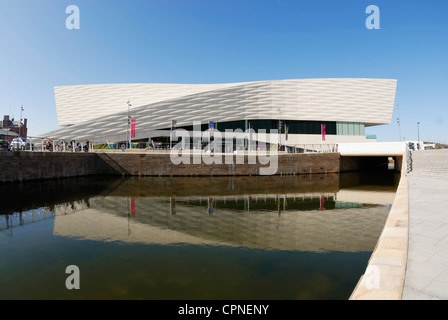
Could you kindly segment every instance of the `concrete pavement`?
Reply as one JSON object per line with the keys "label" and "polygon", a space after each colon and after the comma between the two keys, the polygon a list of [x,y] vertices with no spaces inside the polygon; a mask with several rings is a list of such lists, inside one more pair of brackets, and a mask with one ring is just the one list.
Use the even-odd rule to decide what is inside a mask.
{"label": "concrete pavement", "polygon": [[351,296],[349,300],[448,300],[448,150],[423,150],[411,152],[412,164],[410,173],[403,172],[391,210],[385,226],[365,272]]}
{"label": "concrete pavement", "polygon": [[448,150],[442,150],[412,151],[412,170],[408,175],[409,211],[409,239],[408,258],[402,300],[448,300]]}

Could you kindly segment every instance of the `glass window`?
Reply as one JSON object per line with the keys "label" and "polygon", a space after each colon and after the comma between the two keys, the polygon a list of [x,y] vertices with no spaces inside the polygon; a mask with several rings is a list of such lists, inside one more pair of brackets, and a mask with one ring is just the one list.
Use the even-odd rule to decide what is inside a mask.
{"label": "glass window", "polygon": [[336,134],[339,135],[354,135],[361,136],[365,135],[365,128],[363,123],[354,123],[338,122],[336,128],[337,126]]}
{"label": "glass window", "polygon": [[[330,121],[305,121],[285,120],[281,119],[282,125],[280,132],[285,133],[285,125],[289,127],[288,134],[307,134],[320,135],[322,132],[322,125],[326,125],[326,135],[364,135],[365,129],[363,123],[332,122]],[[267,134],[271,130],[278,130],[279,123],[279,119],[269,119],[265,120],[248,120],[247,125],[250,125],[256,133],[261,129],[265,129]],[[227,130],[231,130],[234,131],[238,129],[244,131],[246,130],[246,120],[236,120],[238,121],[220,122],[215,124],[216,129],[223,133]],[[208,130],[208,123],[203,123],[201,126],[201,132]],[[176,127],[182,129],[189,131],[193,131],[193,126]]]}

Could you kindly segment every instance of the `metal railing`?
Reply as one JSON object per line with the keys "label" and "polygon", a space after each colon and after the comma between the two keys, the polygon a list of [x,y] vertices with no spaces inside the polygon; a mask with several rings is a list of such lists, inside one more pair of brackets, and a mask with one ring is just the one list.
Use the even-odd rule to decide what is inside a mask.
{"label": "metal railing", "polygon": [[412,152],[407,144],[406,145],[406,174],[409,174],[413,169],[413,165]]}
{"label": "metal railing", "polygon": [[21,147],[17,146],[11,146],[10,149],[12,151],[17,151],[40,152],[92,152],[94,149],[94,144],[88,141],[80,142],[76,141],[72,141],[68,143],[63,141],[43,139],[41,140],[33,140],[31,143]]}
{"label": "metal railing", "polygon": [[273,152],[277,151],[290,154],[307,153],[317,153],[338,152],[338,144],[307,144],[287,145],[265,144],[222,144],[219,148],[219,145],[199,143],[173,144],[170,149],[169,143],[164,143],[156,142],[147,144],[143,144],[132,143],[131,147],[123,143],[108,143],[98,144],[88,141],[73,141],[67,142],[65,141],[46,139],[32,141],[31,145],[24,148],[11,148],[11,151],[48,152],[98,152],[123,151],[148,152],[178,150],[187,150],[195,152],[220,153],[257,152],[257,151],[266,152]]}
{"label": "metal railing", "polygon": [[106,151],[145,151],[152,152],[159,151],[182,150],[196,152],[219,153],[259,152],[274,152],[278,150],[279,152],[291,154],[300,153],[315,153],[334,152],[338,152],[338,144],[306,144],[283,146],[278,147],[277,145],[266,146],[262,145],[242,145],[222,144],[222,146],[210,144],[194,144],[190,143],[186,144],[176,144],[170,148],[168,143],[156,143],[153,145],[141,147],[137,146],[132,148],[124,149],[113,147],[94,148],[94,151],[101,152]]}

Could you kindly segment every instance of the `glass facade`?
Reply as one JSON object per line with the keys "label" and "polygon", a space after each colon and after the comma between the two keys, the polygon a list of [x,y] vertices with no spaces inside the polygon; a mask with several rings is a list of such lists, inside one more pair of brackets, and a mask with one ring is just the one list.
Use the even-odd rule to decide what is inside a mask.
{"label": "glass facade", "polygon": [[[281,120],[281,126],[282,124],[281,132],[285,133],[285,125],[288,126],[288,134],[304,134],[321,135],[322,125],[326,126],[325,130],[327,135],[346,135],[365,136],[365,130],[364,123],[339,122],[323,121],[303,121]],[[240,120],[236,121],[215,123],[215,129],[224,132],[227,130],[235,130],[240,129],[244,131],[250,127],[256,132],[263,128],[268,134],[270,130],[278,130],[279,124],[279,119],[274,120]],[[208,124],[201,124],[201,131],[204,131],[208,129]],[[193,131],[193,126],[180,127],[188,131]]]}
{"label": "glass facade", "polygon": [[365,128],[364,123],[341,122],[340,122],[337,122],[336,127],[337,136],[338,135],[346,135],[365,136]]}
{"label": "glass facade", "polygon": [[[365,136],[365,128],[364,123],[338,122],[320,121],[303,121],[281,120],[282,128],[281,133],[285,134],[285,125],[288,126],[288,134],[321,135],[322,125],[326,126],[325,130],[327,135],[338,135]],[[272,130],[278,130],[279,119],[273,120],[242,120],[226,122],[214,123],[215,129],[224,132],[227,130],[233,131],[238,130],[246,131],[250,126],[256,133],[261,129],[265,129],[267,134]],[[152,146],[152,139],[160,146],[158,148],[164,149],[168,148],[170,144],[175,145],[182,141],[182,145],[189,146],[194,149],[193,143],[194,141],[191,137],[182,139],[178,136],[171,141],[169,136],[160,136],[149,139],[133,140],[137,148],[144,148]],[[201,133],[209,129],[209,123],[201,123],[200,128]],[[194,131],[194,126],[183,126],[176,129],[183,129],[190,132]],[[233,144],[236,148],[243,143],[247,147],[247,141],[241,142],[234,139]],[[203,149],[209,143],[202,141],[201,146]],[[224,144],[221,147],[223,150],[226,146]]]}

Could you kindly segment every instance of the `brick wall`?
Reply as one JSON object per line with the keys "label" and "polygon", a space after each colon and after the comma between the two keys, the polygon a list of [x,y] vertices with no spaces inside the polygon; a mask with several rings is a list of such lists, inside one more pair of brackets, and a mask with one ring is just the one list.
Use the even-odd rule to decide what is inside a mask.
{"label": "brick wall", "polygon": [[[265,165],[259,164],[258,158],[255,164],[248,163],[248,157],[244,156],[244,164],[237,164],[237,156],[232,154],[233,164],[207,164],[203,161],[199,164],[194,164],[192,159],[190,159],[190,164],[173,164],[168,153],[146,153],[138,154],[116,153],[104,153],[98,155],[107,165],[123,175],[160,176],[237,176],[260,175],[260,169],[269,167],[269,163]],[[279,175],[290,174],[329,173],[335,173],[339,172],[340,164],[340,157],[338,153],[311,153],[309,154],[286,154],[278,156],[278,169],[275,173]]]}
{"label": "brick wall", "polygon": [[[171,162],[170,153],[56,153],[44,152],[0,152],[0,182],[7,182],[84,176],[98,174],[130,175],[139,176],[239,176],[260,175],[260,169],[269,165],[263,165],[258,162],[249,165],[247,155],[244,159],[244,164],[236,164],[236,156],[233,155],[234,164],[205,164],[203,160],[198,164],[193,164],[191,159],[190,164],[182,164],[176,165]],[[285,175],[319,173],[336,173],[340,171],[340,155],[336,153],[319,153],[314,154],[289,154],[279,155],[277,175]]]}
{"label": "brick wall", "polygon": [[0,182],[8,182],[34,180],[84,176],[98,174],[99,163],[95,154],[56,153],[42,152],[0,152]]}

